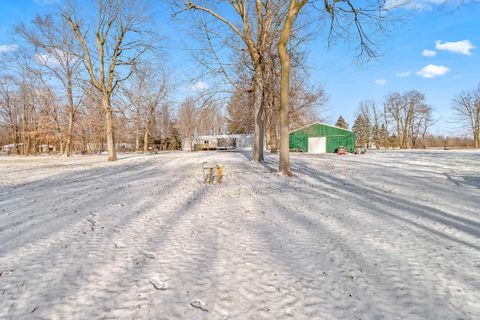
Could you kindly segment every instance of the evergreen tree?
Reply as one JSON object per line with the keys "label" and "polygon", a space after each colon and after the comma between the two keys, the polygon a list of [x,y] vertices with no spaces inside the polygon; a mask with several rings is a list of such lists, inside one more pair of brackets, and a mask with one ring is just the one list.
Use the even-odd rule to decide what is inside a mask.
{"label": "evergreen tree", "polygon": [[340,115],[335,125],[337,127],[341,128],[348,129],[349,125],[348,124],[343,117],[343,116]]}
{"label": "evergreen tree", "polygon": [[379,131],[378,136],[379,144],[378,142],[378,147],[388,148],[389,146],[389,135],[388,131],[385,126],[385,124],[382,124]]}
{"label": "evergreen tree", "polygon": [[182,141],[181,140],[181,135],[179,129],[173,126],[169,129],[169,133],[166,139],[166,141],[165,146],[166,150],[180,150]]}
{"label": "evergreen tree", "polygon": [[361,146],[368,149],[370,137],[370,124],[362,115],[358,115],[356,119],[352,128],[354,132],[356,135],[357,141],[357,145]]}
{"label": "evergreen tree", "polygon": [[389,136],[388,141],[389,147],[391,147],[393,149],[400,146],[398,137],[397,136],[394,132],[393,134]]}

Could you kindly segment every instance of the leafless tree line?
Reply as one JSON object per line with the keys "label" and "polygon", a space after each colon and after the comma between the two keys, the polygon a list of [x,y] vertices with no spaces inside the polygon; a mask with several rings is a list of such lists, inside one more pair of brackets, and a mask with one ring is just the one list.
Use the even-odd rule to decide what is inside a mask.
{"label": "leafless tree line", "polygon": [[[9,57],[9,68],[0,78],[0,117],[3,134],[12,145],[11,151],[22,155],[55,150],[69,156],[73,152],[91,152],[107,150],[109,160],[116,160],[116,148],[130,148],[132,132],[135,137],[134,150],[140,149],[139,134],[143,136],[143,149],[148,150],[152,137],[161,137],[165,146],[166,136],[171,135],[173,121],[169,97],[170,89],[165,73],[152,73],[153,66],[147,66],[145,56],[152,48],[151,41],[153,33],[149,25],[148,1],[119,0],[115,1],[99,0],[93,3],[93,15],[83,12],[78,2],[68,1],[55,16],[38,16],[28,25],[17,25],[16,31],[19,38],[24,40],[24,49]],[[115,144],[115,139],[119,139],[120,143]]]}
{"label": "leafless tree line", "polygon": [[190,97],[184,100],[181,104],[179,108],[177,124],[182,136],[184,143],[188,144],[188,149],[193,150],[194,142],[194,137],[205,135],[219,135],[227,133],[226,126],[226,119],[222,111],[222,107],[219,103],[208,100],[201,103]]}
{"label": "leafless tree line", "polygon": [[473,138],[475,148],[480,148],[480,84],[476,90],[465,91],[457,95],[453,100],[453,110],[456,114],[458,122],[462,125],[464,130],[471,133],[471,135]]}
{"label": "leafless tree line", "polygon": [[[68,0],[58,15],[39,17],[29,25],[18,25],[17,31],[35,57],[35,62],[19,55],[14,62],[17,66],[2,76],[0,98],[2,123],[0,137],[7,137],[17,153],[30,154],[39,152],[44,145],[68,155],[75,151],[86,152],[106,148],[109,160],[116,160],[116,147],[132,143],[135,150],[149,150],[151,144],[178,146],[178,139],[201,133],[219,132],[226,127],[221,105],[212,97],[202,96],[182,102],[177,119],[173,116],[170,96],[172,88],[165,72],[152,72],[145,58],[153,48],[148,1],[120,0],[94,0],[94,14],[84,12],[80,5]],[[390,19],[391,3],[387,8],[384,1],[366,1],[362,7],[350,0],[264,0],[194,1],[172,0],[176,16],[183,12],[191,12],[205,42],[204,54],[198,56],[198,60],[211,74],[216,73],[224,82],[218,91],[229,92],[228,123],[232,131],[247,132],[253,129],[255,136],[253,159],[262,162],[265,143],[273,151],[280,150],[280,172],[290,176],[288,131],[318,117],[314,110],[324,103],[326,95],[321,88],[309,86],[307,69],[303,68],[302,46],[309,37],[308,25],[313,21],[327,21],[322,26],[328,31],[330,44],[339,40],[356,41],[358,59],[376,57],[375,36]],[[403,148],[413,147],[424,139],[433,120],[431,107],[426,105],[424,94],[412,91],[404,94],[392,94],[386,100],[383,112],[377,112],[375,107],[360,112],[364,123],[369,122],[378,136],[393,131],[398,145]],[[462,105],[475,105],[473,97],[456,100],[457,114],[468,121],[478,145],[478,120],[471,121],[471,112],[463,112]],[[229,55],[221,54],[221,48],[229,48]]]}
{"label": "leafless tree line", "polygon": [[393,93],[388,96],[385,103],[385,110],[387,119],[395,129],[396,136],[398,140],[398,143],[401,148],[410,148],[415,147],[419,140],[424,140],[428,129],[433,123],[434,119],[433,118],[432,107],[426,104],[425,95],[415,90],[411,90],[403,94]]}
{"label": "leafless tree line", "polygon": [[419,144],[424,147],[428,129],[434,124],[433,111],[432,107],[427,104],[424,94],[415,90],[412,90],[404,93],[394,92],[389,94],[385,99],[383,108],[379,108],[374,101],[367,100],[360,103],[359,108],[355,122],[352,127],[357,136],[357,143],[364,148],[393,148],[397,147],[403,149],[419,147]]}
{"label": "leafless tree line", "polygon": [[[400,148],[404,149],[413,148],[438,147],[466,147],[470,146],[469,138],[436,136],[428,132],[436,121],[433,114],[433,108],[426,103],[425,94],[415,90],[411,90],[405,93],[393,92],[386,97],[383,107],[378,107],[374,100],[366,100],[360,103],[356,118],[352,128],[356,134],[358,144],[365,148]],[[469,134],[473,140],[472,147],[480,148],[480,86],[475,90],[462,92],[452,99],[452,109],[457,118],[450,119],[461,125],[462,132]],[[336,122],[339,127],[348,127],[342,117]]]}

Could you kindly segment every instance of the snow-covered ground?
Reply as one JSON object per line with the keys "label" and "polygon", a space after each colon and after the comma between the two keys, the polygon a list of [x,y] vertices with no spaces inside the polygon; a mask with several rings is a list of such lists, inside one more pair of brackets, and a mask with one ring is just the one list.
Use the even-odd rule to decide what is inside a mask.
{"label": "snow-covered ground", "polygon": [[[72,158],[44,157],[0,157],[0,319],[392,319],[480,319],[480,153],[449,151],[399,151],[395,152],[371,152],[364,156],[292,155],[295,177],[288,179],[275,173],[277,158],[268,154],[265,165],[252,163],[246,153],[166,153],[155,155],[122,155],[118,162],[107,163],[104,156],[80,156]],[[227,177],[222,185],[204,185],[201,167],[203,161],[225,164]]]}

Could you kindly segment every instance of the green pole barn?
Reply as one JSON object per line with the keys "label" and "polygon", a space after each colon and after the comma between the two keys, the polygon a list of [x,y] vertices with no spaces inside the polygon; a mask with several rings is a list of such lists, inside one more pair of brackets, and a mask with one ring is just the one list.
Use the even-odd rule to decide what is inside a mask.
{"label": "green pole barn", "polygon": [[354,132],[351,130],[337,127],[317,122],[315,122],[305,127],[294,130],[289,133],[289,146],[292,151],[315,153],[334,153],[341,145],[349,152],[354,152],[356,147],[356,138]]}

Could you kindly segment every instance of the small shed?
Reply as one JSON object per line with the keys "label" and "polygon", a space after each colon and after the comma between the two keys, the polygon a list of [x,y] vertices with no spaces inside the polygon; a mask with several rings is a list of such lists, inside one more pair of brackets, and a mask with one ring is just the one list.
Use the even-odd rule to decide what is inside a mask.
{"label": "small shed", "polygon": [[292,151],[315,153],[335,153],[339,147],[342,146],[349,152],[354,152],[356,147],[356,138],[354,132],[351,130],[342,128],[318,122],[315,122],[307,126],[294,130],[289,133],[289,146]]}

